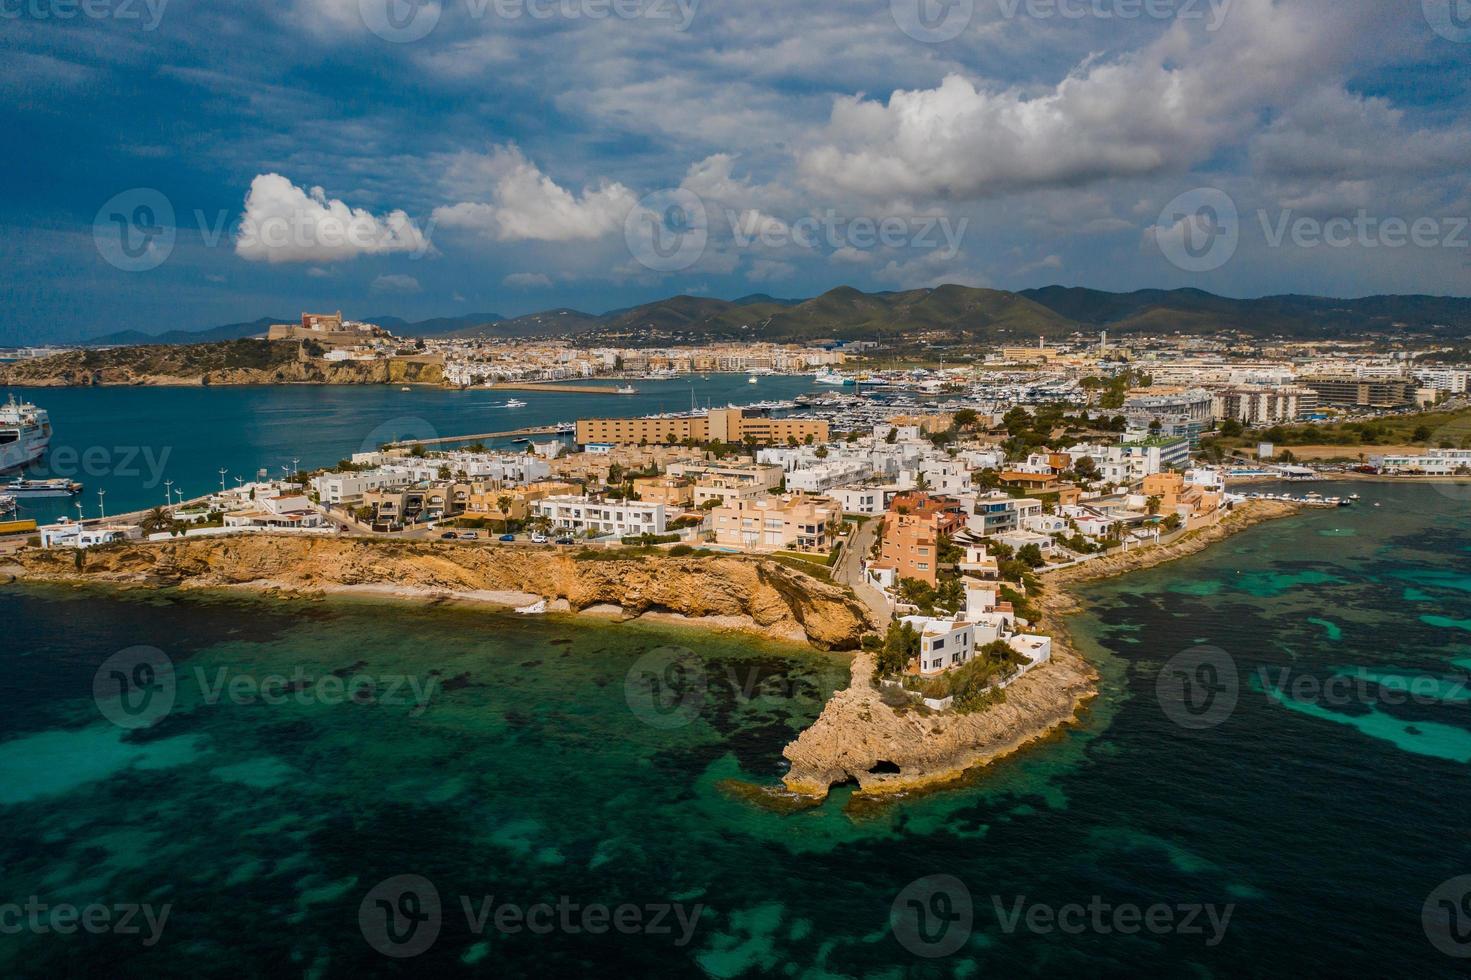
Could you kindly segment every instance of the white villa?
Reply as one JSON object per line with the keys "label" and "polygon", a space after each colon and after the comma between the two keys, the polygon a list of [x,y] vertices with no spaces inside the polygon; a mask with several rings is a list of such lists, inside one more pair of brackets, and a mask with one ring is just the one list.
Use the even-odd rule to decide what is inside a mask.
{"label": "white villa", "polygon": [[657,535],[666,533],[666,512],[663,503],[634,502],[611,500],[605,501],[583,496],[564,495],[547,497],[532,503],[533,512],[550,520],[556,528],[582,532],[592,537],[613,535],[621,537],[648,534]]}

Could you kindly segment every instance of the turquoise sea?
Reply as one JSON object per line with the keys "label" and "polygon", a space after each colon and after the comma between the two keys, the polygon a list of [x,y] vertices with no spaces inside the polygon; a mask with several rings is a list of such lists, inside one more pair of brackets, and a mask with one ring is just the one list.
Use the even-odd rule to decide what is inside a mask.
{"label": "turquoise sea", "polygon": [[[818,809],[787,815],[759,807],[725,781],[773,786],[784,768],[780,752],[847,675],[843,656],[649,625],[515,619],[477,609],[92,593],[11,587],[0,591],[5,683],[0,696],[0,971],[13,976],[369,975],[831,977],[1464,975],[1466,943],[1471,797],[1471,514],[1463,497],[1424,486],[1356,484],[1364,505],[1259,526],[1193,558],[1091,587],[1074,631],[1104,677],[1083,725],[979,773],[963,787],[860,808],[844,788]],[[158,930],[57,933],[24,917],[24,904],[152,911]],[[1189,692],[1172,685],[1181,655],[1213,665]]]}
{"label": "turquoise sea", "polygon": [[[113,514],[161,505],[172,489],[192,498],[219,488],[223,467],[227,485],[254,478],[260,469],[277,478],[294,466],[315,469],[398,438],[430,438],[512,430],[599,415],[628,417],[690,408],[692,398],[700,406],[787,399],[818,388],[809,377],[765,376],[752,386],[745,375],[720,374],[663,381],[633,380],[637,395],[614,395],[615,383],[607,383],[608,394],[546,392],[460,391],[430,387],[364,386],[261,386],[198,388],[58,388],[13,390],[49,411],[55,432],[48,458],[25,474],[34,477],[67,477],[87,485],[80,501],[39,499],[24,502],[22,516],[48,521],[64,515],[75,517],[78,501],[89,518],[98,515],[100,489],[107,512]],[[523,409],[504,408],[511,396],[528,403]],[[522,448],[502,439],[502,448]]]}

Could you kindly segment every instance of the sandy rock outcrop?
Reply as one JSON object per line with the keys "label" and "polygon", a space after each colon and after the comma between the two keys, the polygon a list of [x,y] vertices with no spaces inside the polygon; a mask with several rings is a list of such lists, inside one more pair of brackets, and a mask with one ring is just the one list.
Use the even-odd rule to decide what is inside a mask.
{"label": "sandy rock outcrop", "polygon": [[565,602],[572,611],[612,604],[629,614],[671,613],[690,618],[739,622],[764,634],[838,650],[855,648],[870,625],[867,611],[847,590],[818,580],[780,563],[740,557],[579,559],[569,553],[434,542],[394,542],[362,538],[250,535],[111,546],[86,552],[79,570],[72,552],[27,551],[15,556],[15,571],[23,580],[86,581],[123,585],[192,588],[243,587],[297,594],[321,594],[371,586],[408,595],[455,597],[492,593],[534,595]]}
{"label": "sandy rock outcrop", "polygon": [[1095,694],[1096,673],[1081,657],[1060,645],[1050,662],[1033,670],[1007,688],[1005,701],[972,714],[943,713],[895,712],[872,685],[873,657],[868,652],[855,656],[852,685],[831,698],[818,720],[783,750],[792,767],[783,779],[788,789],[803,795],[824,796],[832,785],[854,780],[864,793],[888,793],[921,788],[953,780],[965,771],[1012,752],[1075,719],[1080,708]]}

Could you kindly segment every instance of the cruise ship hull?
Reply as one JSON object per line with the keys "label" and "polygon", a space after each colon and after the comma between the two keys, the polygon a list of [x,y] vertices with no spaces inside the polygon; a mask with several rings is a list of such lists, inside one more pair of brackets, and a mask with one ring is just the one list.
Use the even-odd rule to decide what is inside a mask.
{"label": "cruise ship hull", "polygon": [[46,451],[49,439],[42,440],[16,441],[0,445],[0,473],[9,473],[22,469],[42,458]]}

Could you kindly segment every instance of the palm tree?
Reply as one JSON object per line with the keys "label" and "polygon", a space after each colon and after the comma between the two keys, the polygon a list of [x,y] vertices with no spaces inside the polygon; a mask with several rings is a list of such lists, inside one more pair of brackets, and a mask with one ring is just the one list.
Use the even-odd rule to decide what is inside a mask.
{"label": "palm tree", "polygon": [[163,507],[156,507],[147,513],[141,522],[142,529],[149,533],[157,533],[172,530],[174,522],[171,513]]}
{"label": "palm tree", "polygon": [[497,498],[497,506],[502,516],[503,533],[507,532],[509,527],[509,512],[514,502],[512,497],[506,495],[502,495]]}

